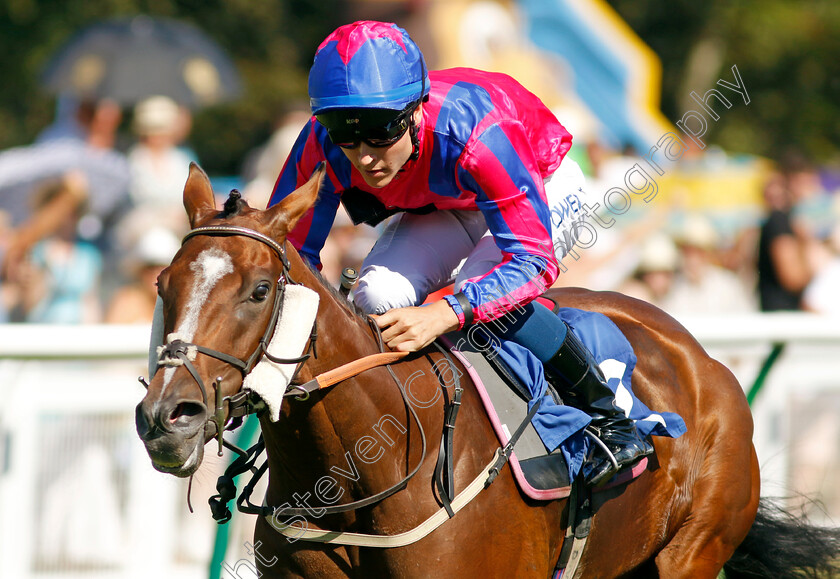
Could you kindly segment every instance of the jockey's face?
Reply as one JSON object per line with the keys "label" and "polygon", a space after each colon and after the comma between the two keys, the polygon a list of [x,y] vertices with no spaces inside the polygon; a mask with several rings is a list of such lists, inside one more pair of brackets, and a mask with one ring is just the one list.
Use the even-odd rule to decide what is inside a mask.
{"label": "jockey's face", "polygon": [[[387,186],[397,175],[412,154],[413,148],[410,135],[410,131],[406,131],[398,141],[391,145],[383,147],[374,147],[363,141],[355,148],[342,148],[343,153],[360,173],[367,184],[372,187],[379,188]],[[415,123],[419,126],[422,115],[420,105],[413,111]]]}

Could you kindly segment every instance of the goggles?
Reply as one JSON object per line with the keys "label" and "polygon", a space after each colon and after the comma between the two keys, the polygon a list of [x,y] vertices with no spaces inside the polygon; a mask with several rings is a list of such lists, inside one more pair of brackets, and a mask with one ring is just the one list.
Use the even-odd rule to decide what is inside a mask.
{"label": "goggles", "polygon": [[417,105],[416,101],[401,111],[395,111],[391,109],[336,109],[316,115],[317,120],[326,128],[333,144],[342,148],[353,149],[359,147],[362,141],[372,147],[380,148],[392,145],[401,139],[411,125],[411,116]]}

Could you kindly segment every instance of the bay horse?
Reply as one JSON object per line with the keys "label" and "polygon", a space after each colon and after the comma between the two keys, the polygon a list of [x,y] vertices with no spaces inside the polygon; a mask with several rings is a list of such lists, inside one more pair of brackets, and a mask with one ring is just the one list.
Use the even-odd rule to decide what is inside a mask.
{"label": "bay horse", "polygon": [[[635,393],[651,410],[678,412],[688,431],[677,439],[654,437],[655,455],[636,481],[593,495],[591,532],[576,576],[714,579],[726,564],[728,577],[794,577],[794,565],[830,568],[840,542],[836,532],[827,530],[805,546],[790,521],[772,520],[759,513],[759,467],[752,441],[753,423],[743,390],[729,370],[712,359],[682,325],[654,306],[615,293],[559,288],[548,293],[560,305],[605,313],[623,332],[639,357],[632,380]],[[347,363],[381,352],[382,347],[372,326],[285,242],[286,235],[317,200],[324,169],[282,202],[262,212],[233,197],[218,211],[207,175],[194,163],[184,190],[184,204],[193,230],[159,280],[165,333],[170,337],[161,358],[175,362],[158,367],[136,412],[136,427],[156,470],[189,477],[201,463],[205,444],[219,434],[230,416],[231,397],[242,391],[243,377],[264,354],[269,339],[277,316],[291,315],[279,295],[296,283],[318,294],[317,321],[305,347],[287,362],[298,364],[292,388]],[[385,536],[410,531],[441,509],[432,481],[447,400],[435,371],[445,354],[430,347],[399,362],[369,369],[301,400],[285,399],[276,422],[264,411],[259,417],[270,476],[264,504],[296,506],[308,527]],[[254,544],[259,546],[258,567],[263,577],[549,578],[560,553],[569,512],[568,500],[535,501],[523,495],[507,467],[454,516],[421,539],[399,547],[383,548],[311,542],[283,537],[263,515],[257,521]],[[458,494],[487,466],[499,444],[475,390],[465,379],[454,442],[454,488]],[[208,405],[217,392],[224,403],[215,422]],[[354,501],[373,502],[347,511],[327,510]],[[405,397],[408,382],[414,397],[430,403],[417,406]],[[781,554],[772,542],[781,536],[787,540]]]}

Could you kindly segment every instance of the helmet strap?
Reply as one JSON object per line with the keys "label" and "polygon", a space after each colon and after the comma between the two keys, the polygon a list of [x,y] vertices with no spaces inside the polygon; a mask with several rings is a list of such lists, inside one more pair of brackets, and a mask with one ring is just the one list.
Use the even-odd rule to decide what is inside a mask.
{"label": "helmet strap", "polygon": [[[420,151],[419,136],[419,128],[416,124],[414,118],[414,112],[413,110],[410,119],[409,132],[413,148],[409,161],[418,160]],[[425,62],[421,55],[420,61],[421,67],[421,86],[420,99],[418,100],[414,110],[424,102],[428,100],[427,96],[425,94],[425,87],[426,73]]]}
{"label": "helmet strap", "polygon": [[408,161],[413,161],[418,159],[420,151],[419,136],[419,128],[415,122],[414,117],[414,113],[412,112],[409,122],[409,132],[413,149]]}

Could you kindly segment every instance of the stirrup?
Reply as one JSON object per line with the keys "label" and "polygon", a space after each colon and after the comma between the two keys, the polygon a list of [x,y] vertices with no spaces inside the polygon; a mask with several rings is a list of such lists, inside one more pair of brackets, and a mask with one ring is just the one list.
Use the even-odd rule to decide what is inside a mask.
{"label": "stirrup", "polygon": [[[599,429],[590,425],[584,431],[596,445],[591,451],[587,461],[592,465],[592,469],[586,477],[586,482],[595,487],[601,486],[609,481],[618,473],[636,464],[644,457],[653,454],[654,450],[652,445],[647,439],[637,435],[637,441],[630,441],[625,445],[614,444],[613,448],[599,436]],[[624,456],[623,462],[619,460],[619,456],[626,455],[631,449],[637,452],[630,452],[628,456]],[[600,448],[603,454],[596,454]]]}
{"label": "stirrup", "polygon": [[584,432],[604,453],[609,462],[611,462],[615,473],[619,472],[620,466],[615,456],[615,455],[597,434],[588,426],[584,430]]}

